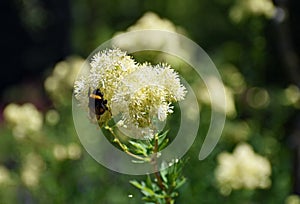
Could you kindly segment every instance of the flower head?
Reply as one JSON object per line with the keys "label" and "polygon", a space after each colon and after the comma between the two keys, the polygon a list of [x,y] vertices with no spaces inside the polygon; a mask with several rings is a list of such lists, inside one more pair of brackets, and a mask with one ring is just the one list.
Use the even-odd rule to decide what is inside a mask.
{"label": "flower head", "polygon": [[46,165],[42,157],[39,155],[35,153],[30,153],[25,156],[21,172],[21,179],[24,184],[29,187],[33,188],[37,186],[40,180],[40,176],[43,170],[45,169]]}
{"label": "flower head", "polygon": [[226,194],[230,194],[232,189],[239,189],[244,188],[251,189],[260,188],[264,189],[269,187],[271,183],[269,176],[271,175],[271,165],[267,159],[255,153],[250,145],[246,144],[240,144],[234,151],[232,155],[226,152],[222,153],[218,156],[218,162],[219,164],[215,172],[218,183],[220,187],[221,193]]}
{"label": "flower head", "polygon": [[91,88],[93,90],[99,89],[103,96],[104,100],[108,100],[105,104],[108,110],[102,114],[98,121],[100,125],[111,118],[121,115],[121,122],[117,123],[129,129],[132,128],[144,133],[141,135],[153,135],[154,124],[153,120],[165,121],[168,114],[173,112],[171,104],[172,103],[183,99],[186,93],[185,87],[180,82],[178,74],[167,64],[160,64],[153,66],[149,63],[137,64],[133,59],[124,52],[119,49],[109,49],[100,52],[93,56],[90,65],[90,69],[87,75],[81,77],[75,84],[75,96],[79,101],[81,106],[87,108],[89,105],[89,99],[88,94]]}
{"label": "flower head", "polygon": [[236,3],[230,10],[230,14],[229,12],[230,17],[233,21],[238,23],[246,17],[251,15],[256,16],[262,15],[266,17],[267,18],[272,18],[275,12],[275,7],[271,0],[245,0],[243,1],[236,1]]}
{"label": "flower head", "polygon": [[285,204],[300,204],[300,199],[299,195],[293,194],[291,195],[289,195],[285,200]]}
{"label": "flower head", "polygon": [[41,130],[43,123],[43,117],[42,113],[39,112],[33,104],[27,103],[23,105],[19,105],[12,103],[5,107],[4,112],[4,117],[6,121],[12,125],[13,132],[14,136],[18,138],[22,138],[29,135],[33,133],[35,133]]}
{"label": "flower head", "polygon": [[83,76],[75,82],[75,91],[74,89],[75,96],[83,107],[88,107],[88,95],[89,89],[96,90],[98,87],[103,94],[104,98],[108,101],[108,107],[110,108],[111,99],[113,96],[115,91],[118,87],[120,80],[130,73],[136,70],[138,66],[134,60],[124,52],[119,49],[106,49],[108,50],[101,51],[95,54],[92,58],[90,64],[91,68],[88,74]]}
{"label": "flower head", "polygon": [[44,83],[44,86],[46,90],[56,105],[65,104],[70,104],[68,103],[69,95],[66,93],[70,93],[73,87],[74,81],[84,61],[82,58],[74,56],[69,56],[71,57],[66,58],[66,60],[59,62],[56,64],[51,75],[47,77]]}
{"label": "flower head", "polygon": [[122,113],[123,119],[126,125],[133,124],[138,127],[146,127],[150,125],[153,118],[158,118],[160,121],[164,121],[169,113],[172,113],[172,109],[171,102],[175,102],[183,99],[185,94],[185,87],[181,84],[177,73],[166,64],[161,64],[153,66],[147,63],[140,65],[139,69],[127,76],[121,81],[120,86],[112,99],[113,105],[113,116]]}
{"label": "flower head", "polygon": [[12,180],[10,173],[10,172],[5,166],[1,165],[0,166],[0,186],[2,187],[7,184],[10,184]]}

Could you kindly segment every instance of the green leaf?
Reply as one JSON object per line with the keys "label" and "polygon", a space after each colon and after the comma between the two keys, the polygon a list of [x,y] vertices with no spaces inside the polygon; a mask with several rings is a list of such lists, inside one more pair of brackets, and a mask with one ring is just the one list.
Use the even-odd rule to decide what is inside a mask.
{"label": "green leaf", "polygon": [[135,142],[131,140],[129,142],[134,148],[135,146],[135,150],[133,150],[137,153],[135,154],[141,154],[145,156],[147,156],[147,147],[141,143]]}
{"label": "green leaf", "polygon": [[166,131],[160,135],[158,135],[158,144],[160,145],[165,139],[169,131]]}
{"label": "green leaf", "polygon": [[140,189],[144,188],[143,187],[138,181],[134,180],[128,182],[131,182],[129,183],[136,187]]}
{"label": "green leaf", "polygon": [[165,140],[164,139],[160,145],[159,143],[159,147],[158,150],[160,151],[164,149],[168,144],[169,143],[169,139],[167,137]]}
{"label": "green leaf", "polygon": [[181,187],[186,181],[186,178],[184,177],[182,178],[180,178],[182,179],[177,182],[176,183],[175,189],[177,189]]}
{"label": "green leaf", "polygon": [[168,177],[167,179],[168,171],[168,167],[166,162],[163,162],[162,165],[162,170],[160,170],[160,174],[162,178],[165,183],[168,183]]}
{"label": "green leaf", "polygon": [[157,199],[154,197],[142,197],[142,200],[147,202],[147,204],[155,204]]}
{"label": "green leaf", "polygon": [[150,175],[147,175],[146,181],[146,185],[151,188],[153,189],[152,182]]}
{"label": "green leaf", "polygon": [[155,194],[155,192],[151,189],[144,185],[146,184],[144,182],[140,183],[134,180],[129,182],[136,187],[141,190],[142,193],[146,196],[154,196]]}

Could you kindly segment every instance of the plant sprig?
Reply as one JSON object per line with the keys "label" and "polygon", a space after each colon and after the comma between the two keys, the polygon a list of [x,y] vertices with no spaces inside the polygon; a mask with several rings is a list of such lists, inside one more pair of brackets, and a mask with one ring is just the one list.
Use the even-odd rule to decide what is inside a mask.
{"label": "plant sprig", "polygon": [[138,157],[143,156],[144,160],[150,162],[153,166],[155,172],[151,175],[147,175],[145,181],[138,181],[134,180],[130,181],[131,184],[140,190],[143,195],[144,195],[143,200],[148,203],[171,204],[175,202],[175,199],[178,195],[177,189],[185,183],[186,179],[182,175],[182,170],[184,165],[183,161],[179,159],[175,159],[170,163],[163,162],[161,169],[158,167],[157,160],[159,156],[159,152],[165,148],[168,144],[169,138],[167,137],[168,131],[166,131],[161,134],[157,134],[150,140],[130,140],[129,143],[128,149],[134,156],[138,155]]}

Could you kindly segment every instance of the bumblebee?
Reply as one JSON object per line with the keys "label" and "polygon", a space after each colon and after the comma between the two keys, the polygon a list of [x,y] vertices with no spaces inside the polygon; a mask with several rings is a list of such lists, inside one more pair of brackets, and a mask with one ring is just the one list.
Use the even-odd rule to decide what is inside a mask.
{"label": "bumblebee", "polygon": [[90,111],[90,116],[92,119],[95,115],[98,121],[99,120],[101,115],[102,115],[108,110],[107,103],[107,99],[106,101],[103,97],[103,93],[101,93],[100,89],[95,89],[91,94],[91,92],[90,88],[88,92],[89,102],[88,106]]}

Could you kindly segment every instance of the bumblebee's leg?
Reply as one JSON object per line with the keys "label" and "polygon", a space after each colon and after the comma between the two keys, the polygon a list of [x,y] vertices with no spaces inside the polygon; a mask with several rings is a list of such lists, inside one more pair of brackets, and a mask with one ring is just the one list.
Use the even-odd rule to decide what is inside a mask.
{"label": "bumblebee's leg", "polygon": [[100,115],[96,115],[96,119],[99,120],[100,119]]}
{"label": "bumblebee's leg", "polygon": [[99,109],[101,116],[105,111],[106,109],[107,111],[107,107],[102,103],[100,104],[99,105]]}

